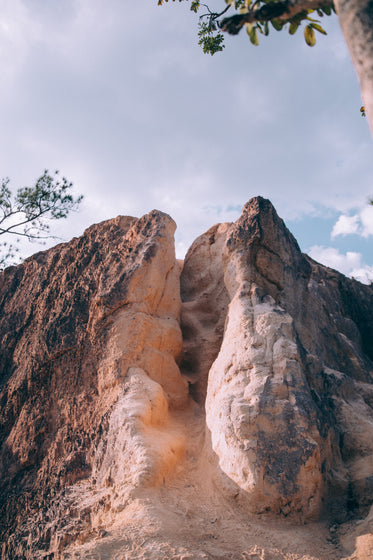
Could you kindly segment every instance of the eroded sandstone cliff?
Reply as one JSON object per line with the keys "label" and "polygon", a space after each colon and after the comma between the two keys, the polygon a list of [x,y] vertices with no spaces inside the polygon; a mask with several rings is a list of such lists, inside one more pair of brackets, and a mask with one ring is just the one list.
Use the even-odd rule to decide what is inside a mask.
{"label": "eroded sandstone cliff", "polygon": [[39,254],[0,273],[0,503],[1,559],[74,558],[161,558],[342,559],[353,553],[361,560],[368,558],[373,548],[373,519],[369,509],[373,501],[373,289],[314,262],[302,252],[269,201],[258,197],[247,202],[237,223],[216,225],[194,242],[181,269],[174,255],[174,221],[156,210],[140,219],[122,217],[90,227],[82,237]]}

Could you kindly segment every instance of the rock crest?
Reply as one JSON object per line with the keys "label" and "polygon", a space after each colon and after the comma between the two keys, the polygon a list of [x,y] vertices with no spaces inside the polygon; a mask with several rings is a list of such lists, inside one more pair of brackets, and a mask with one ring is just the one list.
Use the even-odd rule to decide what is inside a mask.
{"label": "rock crest", "polygon": [[[325,521],[341,527],[339,540],[309,555],[312,545],[295,556],[284,539],[270,558],[341,558],[353,552],[362,560],[372,531],[369,514],[359,531],[349,529],[352,519],[366,516],[373,501],[373,290],[319,264],[301,253],[297,243],[269,201],[259,197],[249,200],[236,223],[215,225],[193,243],[181,269],[175,258],[173,236],[175,225],[168,215],[156,210],[141,218],[121,217],[91,227],[78,239],[52,248],[0,273],[0,446],[0,502],[1,558],[99,558],[102,551],[118,550],[118,558],[235,558],[271,553],[268,542],[248,540],[246,519],[289,519],[298,523]],[[223,512],[213,554],[205,536],[194,545],[192,536],[173,526],[172,516],[182,514],[198,532],[207,520],[205,512]],[[152,536],[152,545],[136,553],[135,519]],[[229,515],[237,521],[233,533]]]}

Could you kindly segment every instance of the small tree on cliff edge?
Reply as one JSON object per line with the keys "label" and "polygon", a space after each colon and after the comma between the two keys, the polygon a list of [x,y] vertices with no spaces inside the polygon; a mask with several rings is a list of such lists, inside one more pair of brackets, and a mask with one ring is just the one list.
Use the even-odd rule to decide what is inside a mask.
{"label": "small tree on cliff edge", "polygon": [[18,249],[9,239],[13,238],[19,241],[22,237],[31,241],[39,241],[43,243],[43,239],[55,237],[50,234],[50,221],[68,217],[69,211],[76,210],[83,197],[74,198],[71,193],[72,184],[64,177],[60,178],[57,170],[52,176],[47,170],[37,179],[33,187],[25,187],[18,189],[14,195],[9,188],[9,179],[2,179],[0,186],[0,236],[5,236],[5,240],[0,242],[0,270],[10,264],[14,263]]}
{"label": "small tree on cliff edge", "polygon": [[[338,14],[339,21],[357,73],[359,78],[366,113],[373,133],[373,0],[221,0],[222,7],[220,11],[213,11],[200,0],[191,0],[190,9],[196,13],[200,13],[199,29],[199,42],[206,53],[213,54],[223,49],[224,38],[222,32],[227,32],[234,35],[239,33],[241,29],[245,27],[251,41],[255,45],[259,45],[258,34],[268,35],[270,30],[269,23],[276,30],[288,29],[290,34],[294,34],[300,26],[304,24],[304,34],[307,44],[311,46],[315,45],[317,33],[327,34],[319,22],[324,15],[330,15],[334,12]],[[158,0],[158,5],[161,5],[169,0]]]}

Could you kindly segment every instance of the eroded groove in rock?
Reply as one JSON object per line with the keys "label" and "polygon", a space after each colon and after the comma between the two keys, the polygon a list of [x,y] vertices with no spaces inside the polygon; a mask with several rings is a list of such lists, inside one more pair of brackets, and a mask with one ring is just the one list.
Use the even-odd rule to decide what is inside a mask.
{"label": "eroded groove in rock", "polygon": [[189,380],[191,393],[198,403],[204,404],[207,388],[208,374],[211,367],[218,354],[223,339],[225,322],[229,301],[229,297],[224,282],[222,262],[222,252],[230,224],[221,224],[211,228],[207,232],[196,239],[187,253],[180,279],[182,304],[181,319],[181,326],[183,334],[183,359],[180,367],[182,374]]}

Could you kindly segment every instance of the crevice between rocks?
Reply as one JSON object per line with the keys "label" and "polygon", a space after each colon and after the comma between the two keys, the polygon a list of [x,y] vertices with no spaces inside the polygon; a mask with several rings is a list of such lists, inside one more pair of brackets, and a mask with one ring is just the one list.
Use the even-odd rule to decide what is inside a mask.
{"label": "crevice between rocks", "polygon": [[181,327],[183,339],[183,352],[180,367],[181,374],[188,380],[190,394],[197,403],[203,406],[206,398],[209,371],[219,352],[223,340],[225,323],[229,304],[229,296],[225,286],[222,262],[222,252],[226,237],[226,233],[230,224],[220,224],[211,228],[194,242],[186,256],[180,278],[180,288],[182,304],[181,311]]}

